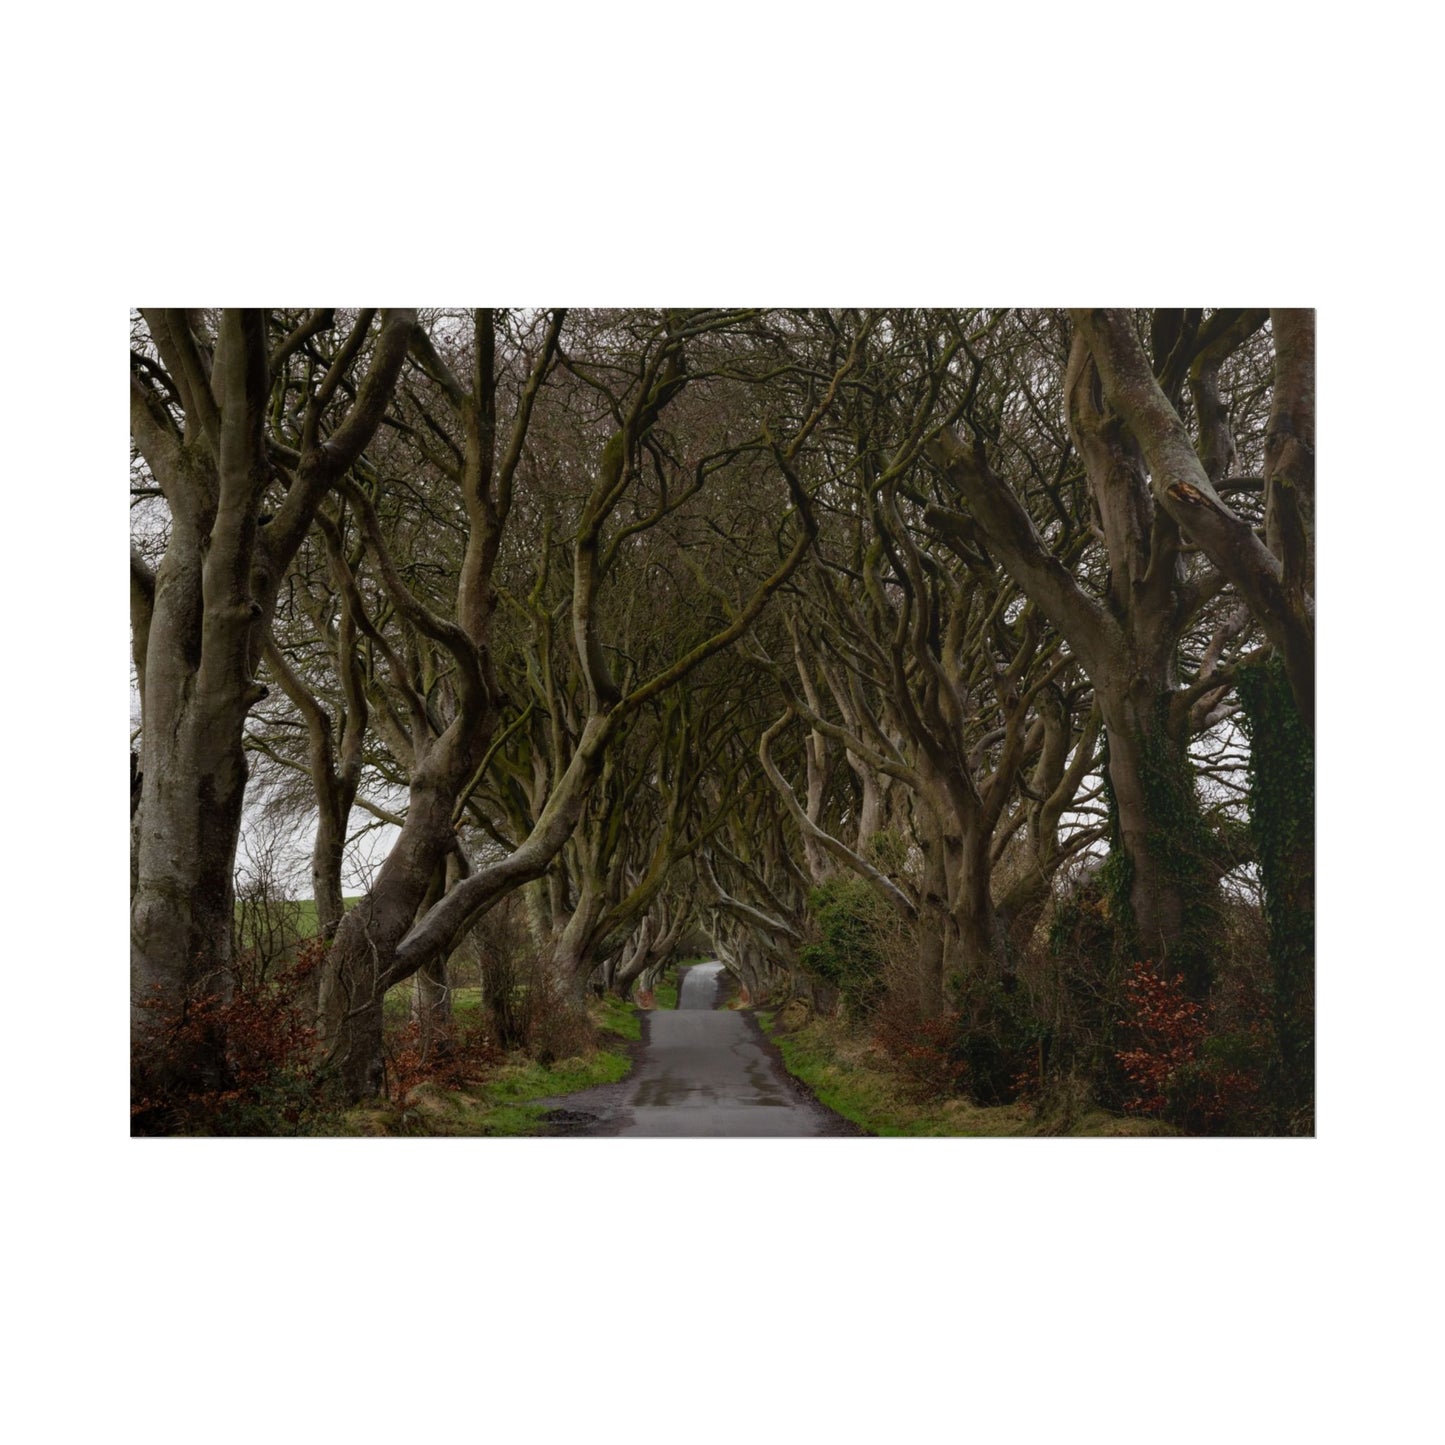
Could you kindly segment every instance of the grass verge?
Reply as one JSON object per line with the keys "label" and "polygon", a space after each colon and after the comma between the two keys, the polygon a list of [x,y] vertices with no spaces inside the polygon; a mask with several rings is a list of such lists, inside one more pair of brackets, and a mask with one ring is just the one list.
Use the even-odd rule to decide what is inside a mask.
{"label": "grass verge", "polygon": [[778,1047],[790,1073],[810,1088],[822,1103],[871,1134],[882,1137],[1032,1137],[1056,1135],[1099,1137],[1171,1134],[1175,1131],[1158,1121],[1122,1117],[1091,1108],[1072,1117],[1040,1115],[1023,1103],[984,1108],[961,1098],[921,1101],[912,1096],[907,1082],[889,1067],[885,1056],[867,1040],[850,1036],[832,1019],[815,1019],[797,1028],[787,1027],[774,1011],[758,1011],[759,1022]]}
{"label": "grass verge", "polygon": [[634,1006],[608,994],[600,1003],[593,1006],[592,1011],[594,1019],[605,1032],[632,1042],[641,1041],[641,1015]]}
{"label": "grass verge", "polygon": [[678,1002],[678,965],[670,966],[654,990],[654,1008],[676,1010]]}
{"label": "grass verge", "polygon": [[[352,1109],[344,1116],[343,1133],[366,1136],[447,1137],[522,1137],[546,1134],[545,1108],[533,1101],[622,1081],[634,1065],[629,1045],[641,1039],[641,1021],[634,1007],[609,998],[588,1008],[601,1037],[598,1048],[545,1065],[519,1051],[487,1069],[486,1076],[454,1089],[427,1081],[412,1088],[402,1100],[380,1101]],[[479,990],[456,990],[458,996]]]}

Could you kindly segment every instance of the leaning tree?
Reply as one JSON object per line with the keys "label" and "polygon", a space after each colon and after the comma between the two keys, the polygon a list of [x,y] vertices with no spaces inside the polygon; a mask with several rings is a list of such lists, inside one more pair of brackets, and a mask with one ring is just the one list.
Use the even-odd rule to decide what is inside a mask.
{"label": "leaning tree", "polygon": [[228,309],[219,312],[151,309],[138,314],[131,344],[131,436],[142,479],[163,504],[164,553],[154,568],[132,547],[131,584],[134,660],[141,701],[140,779],[133,837],[131,928],[132,1045],[144,1088],[164,1085],[168,1074],[219,1081],[223,1074],[223,1042],[214,1029],[191,1031],[183,1047],[167,1047],[172,1032],[199,998],[225,996],[231,985],[234,868],[247,776],[242,737],[248,715],[267,690],[255,679],[282,581],[324,498],[357,461],[382,422],[415,329],[413,311],[361,311],[343,319],[332,310],[291,313]]}

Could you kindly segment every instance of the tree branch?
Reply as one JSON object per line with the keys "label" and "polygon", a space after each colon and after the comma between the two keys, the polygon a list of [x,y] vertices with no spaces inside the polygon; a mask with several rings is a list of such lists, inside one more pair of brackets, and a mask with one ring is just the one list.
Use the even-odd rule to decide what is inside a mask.
{"label": "tree branch", "polygon": [[[929,443],[924,452],[966,500],[995,552],[1016,581],[1060,631],[1091,674],[1118,645],[1117,628],[1102,607],[1088,595],[1044,544],[1025,509],[1006,485],[988,467],[980,442],[969,450],[951,430],[943,431]],[[972,532],[967,518],[945,508],[930,505],[925,512],[925,522],[947,536],[951,531],[967,541]]]}
{"label": "tree branch", "polygon": [[911,919],[917,919],[917,907],[898,886],[840,840],[815,824],[808,816],[771,758],[770,749],[772,740],[794,719],[791,707],[784,715],[761,735],[758,748],[758,756],[765,773],[781,800],[788,814],[803,833],[816,841],[848,868],[859,875],[888,903]]}
{"label": "tree branch", "polygon": [[416,321],[415,310],[401,309],[382,312],[382,327],[369,369],[343,422],[329,438],[312,447],[304,442],[295,480],[271,524],[265,530],[266,548],[272,567],[279,575],[298,549],[322,497],[355,462],[379,426],[398,379]]}
{"label": "tree branch", "polygon": [[1159,387],[1127,316],[1115,311],[1079,309],[1071,313],[1090,346],[1106,392],[1139,441],[1149,466],[1155,498],[1240,592],[1283,657],[1298,708],[1312,732],[1314,719],[1314,626],[1312,598],[1304,597],[1297,611],[1284,586],[1282,563],[1219,498],[1179,417]]}

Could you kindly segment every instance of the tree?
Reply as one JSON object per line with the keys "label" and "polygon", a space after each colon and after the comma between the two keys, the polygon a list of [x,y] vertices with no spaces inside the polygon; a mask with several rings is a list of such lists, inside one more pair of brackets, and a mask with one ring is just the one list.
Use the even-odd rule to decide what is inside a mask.
{"label": "tree", "polygon": [[334,352],[321,351],[320,340],[336,331],[335,312],[320,309],[297,318],[255,310],[225,310],[217,314],[173,309],[143,311],[131,352],[132,443],[167,507],[169,531],[162,560],[154,572],[133,548],[131,593],[135,663],[142,704],[141,782],[135,832],[131,913],[133,1055],[149,1083],[163,1083],[166,1072],[218,1080],[223,1072],[223,1041],[213,1033],[179,1057],[165,1055],[166,1035],[198,998],[228,994],[234,907],[233,873],[247,773],[242,743],[246,716],[267,693],[256,674],[279,586],[322,501],[360,456],[382,422],[415,325],[411,311],[360,312]]}
{"label": "tree", "polygon": [[[814,568],[795,588],[799,600],[779,677],[789,692],[788,711],[761,739],[762,764],[802,833],[805,860],[816,886],[839,867],[856,872],[907,922],[919,919],[919,1006],[927,1017],[947,1007],[945,983],[995,979],[1012,970],[1011,928],[1023,915],[1036,916],[1052,875],[1070,851],[1058,844],[1058,821],[1075,798],[1091,763],[1092,737],[1076,739],[1072,713],[1088,709],[1088,689],[1066,687],[1078,666],[1043,613],[965,537],[929,524],[936,483],[922,461],[922,446],[939,422],[960,409],[954,367],[967,341],[940,324],[940,314],[903,312],[883,316],[829,437],[830,483]],[[820,825],[830,749],[842,748],[862,795],[846,817],[852,843]],[[894,815],[921,860],[916,878],[886,875],[869,857],[890,793]],[[805,804],[771,763],[768,746],[793,716],[808,724]],[[1012,889],[1006,914],[993,888],[994,867],[1007,840],[1028,822],[1034,840],[1027,887]],[[1022,805],[1025,770],[1042,794],[1032,815]],[[997,325],[980,316],[967,322],[979,338]],[[1075,830],[1074,848],[1088,842],[1088,831]]]}
{"label": "tree", "polygon": [[[1108,958],[1090,945],[1088,989],[1104,1000],[1122,963],[1152,959],[1204,1001],[1228,945],[1219,925],[1222,876],[1257,851],[1270,918],[1284,1084],[1298,1112],[1311,1066],[1312,848],[1300,824],[1313,784],[1270,745],[1313,709],[1313,328],[1307,313],[1201,308],[1138,312],[633,309],[393,312],[143,312],[134,329],[132,489],[141,506],[132,563],[134,659],[143,712],[132,776],[136,1055],[141,1093],[166,1070],[219,1088],[225,1077],[224,1007],[168,1051],[166,1028],[231,989],[235,850],[250,756],[265,768],[252,790],[315,817],[310,876],[325,953],[317,1006],[320,1076],[338,1100],[361,1098],[382,1079],[382,997],[407,979],[427,1038],[447,1038],[450,955],[490,908],[522,889],[497,940],[529,923],[539,999],[573,1019],[587,984],[623,994],[652,976],[699,917],[749,995],[802,993],[827,1010],[842,987],[852,1018],[886,1001],[889,1028],[969,1029],[1041,1038],[1050,975],[1037,925],[1057,912],[1060,871],[1107,838]],[[341,862],[359,810],[398,835],[356,909],[343,913]],[[1218,795],[1244,773],[1239,699],[1246,700],[1254,837]]]}
{"label": "tree", "polygon": [[[741,589],[729,616],[717,629],[624,687],[605,653],[601,598],[623,545],[673,513],[677,494],[692,497],[709,478],[704,459],[676,485],[666,479],[675,464],[656,436],[664,411],[689,384],[688,352],[746,320],[746,314],[702,311],[620,319],[621,345],[587,365],[567,357],[566,365],[602,396],[612,426],[577,497],[572,524],[571,638],[583,696],[580,733],[529,832],[506,856],[473,869],[419,918],[418,909],[442,859],[455,847],[455,808],[486,757],[502,708],[491,647],[497,600],[495,573],[536,398],[560,348],[562,313],[555,314],[517,408],[509,440],[499,456],[494,318],[482,311],[475,317],[469,386],[464,387],[436,348],[419,347],[427,373],[460,422],[465,445],[458,477],[470,528],[458,579],[455,622],[425,605],[399,575],[370,496],[352,484],[345,492],[362,519],[368,547],[398,614],[410,628],[449,654],[457,690],[457,711],[413,768],[404,826],[372,889],[341,923],[323,976],[320,1024],[330,1070],[344,1096],[355,1098],[377,1088],[381,1070],[381,1003],[386,990],[450,951],[465,930],[501,897],[543,875],[572,835],[613,748],[632,717],[746,633],[776,591],[802,562],[813,530],[811,503],[790,462],[830,406],[851,356],[809,414],[794,423],[787,438],[745,448],[748,459],[771,457],[790,501],[769,569]],[[646,467],[657,469],[661,501],[650,507],[636,501]],[[630,521],[617,516],[627,499],[638,507]]]}
{"label": "tree", "polygon": [[[1208,994],[1215,943],[1211,908],[1221,868],[1199,807],[1187,746],[1201,719],[1195,704],[1220,692],[1226,675],[1212,665],[1189,684],[1179,678],[1180,645],[1227,583],[1226,573],[1190,559],[1173,504],[1161,505],[1151,490],[1147,460],[1126,416],[1114,410],[1085,332],[1073,336],[1061,385],[1073,448],[1081,461],[1108,572],[1097,592],[1089,584],[1087,572],[1064,565],[1042,536],[1018,493],[991,465],[990,450],[1006,450],[986,392],[966,409],[971,440],[965,441],[947,427],[929,444],[929,455],[968,512],[938,507],[929,512],[938,528],[963,542],[981,534],[996,557],[1064,637],[1094,686],[1108,741],[1108,770],[1116,827],[1116,885],[1129,950],[1182,973],[1196,998]],[[1184,348],[1186,363],[1206,353],[1219,337],[1246,338],[1264,317],[1217,311]],[[1030,376],[1016,371],[998,377],[1003,386],[1030,388]],[[1173,349],[1156,360],[1162,372],[1177,364]],[[1197,472],[1204,475],[1192,445],[1183,437]],[[1179,450],[1181,429],[1170,433],[1170,447]]]}
{"label": "tree", "polygon": [[[1224,503],[1215,489],[1227,452],[1211,433],[1224,425],[1217,404],[1209,406],[1210,386],[1195,388],[1204,433],[1197,451],[1180,416],[1160,384],[1127,315],[1115,310],[1078,310],[1071,313],[1113,408],[1132,432],[1143,455],[1155,504],[1208,555],[1216,568],[1237,588],[1282,658],[1301,719],[1314,731],[1313,491],[1314,483],[1314,331],[1311,311],[1274,311],[1275,383],[1265,458],[1267,509],[1265,541]],[[1226,313],[1215,313],[1213,328],[1202,327],[1192,346],[1197,357],[1219,364],[1221,344],[1239,343],[1263,321],[1263,313],[1237,313],[1245,322],[1219,323]]]}

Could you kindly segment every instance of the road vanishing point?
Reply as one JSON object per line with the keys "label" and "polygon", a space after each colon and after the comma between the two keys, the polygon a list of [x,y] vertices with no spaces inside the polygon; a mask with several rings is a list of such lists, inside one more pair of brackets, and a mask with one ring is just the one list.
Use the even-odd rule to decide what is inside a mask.
{"label": "road vanishing point", "polygon": [[643,1013],[643,1042],[636,1068],[626,1081],[540,1102],[553,1106],[547,1117],[556,1132],[576,1136],[724,1137],[812,1137],[856,1132],[845,1121],[822,1106],[786,1073],[752,1017],[746,1012],[717,1008],[722,963],[713,961],[691,967],[682,976],[677,1010],[653,1010]]}

